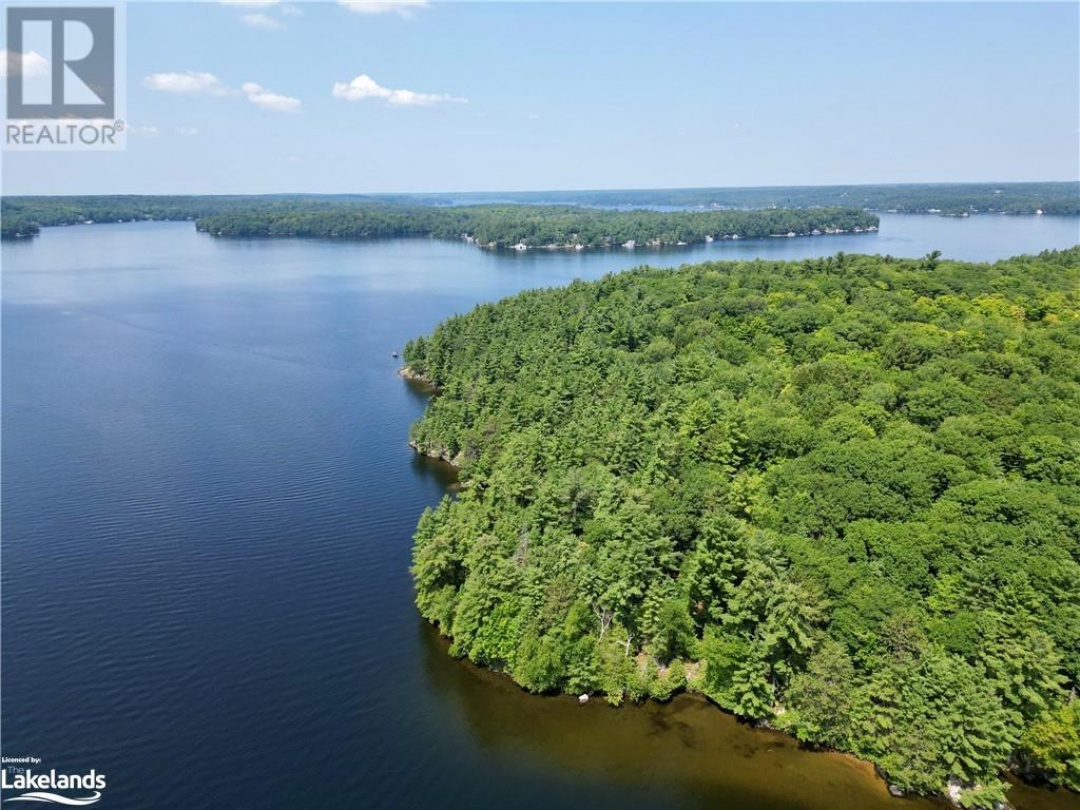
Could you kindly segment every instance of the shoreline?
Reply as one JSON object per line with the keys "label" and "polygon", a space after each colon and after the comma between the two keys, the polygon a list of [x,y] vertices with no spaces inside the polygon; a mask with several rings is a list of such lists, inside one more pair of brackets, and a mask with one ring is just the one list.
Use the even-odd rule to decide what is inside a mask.
{"label": "shoreline", "polygon": [[[961,808],[958,796],[951,793],[952,784],[943,786],[937,793],[927,794],[904,790],[894,785],[879,765],[852,752],[830,746],[807,744],[800,740],[792,733],[765,720],[756,721],[724,707],[703,692],[687,684],[673,691],[665,698],[648,695],[636,701],[624,696],[624,700],[616,704],[606,699],[607,694],[601,691],[586,693],[591,698],[595,698],[607,708],[620,711],[646,707],[650,704],[665,706],[680,698],[700,701],[718,714],[748,728],[754,733],[779,736],[807,753],[838,757],[878,782],[897,807],[903,807],[902,801],[915,799],[929,801],[944,807]],[[515,680],[508,672],[476,662],[467,657],[457,657],[448,653],[454,638],[444,634],[437,623],[424,619],[424,623],[438,638],[444,653],[453,663],[462,664],[485,677],[495,679],[506,686],[511,687],[527,698],[571,702],[582,707],[594,702],[565,691],[531,692]],[[1025,780],[1022,775],[1007,769],[1001,773],[1013,787],[1050,793],[1067,792],[1065,788],[1049,787]],[[1002,806],[996,806],[994,810],[1014,810],[1014,806],[1008,802]]]}
{"label": "shoreline", "polygon": [[[216,239],[263,240],[288,240],[293,239],[356,242],[360,243],[406,239],[430,240],[471,245],[482,251],[497,254],[518,254],[530,252],[560,253],[564,252],[573,253],[618,251],[635,252],[677,251],[705,245],[730,242],[760,242],[773,239],[814,238],[829,236],[851,236],[875,234],[880,232],[880,226],[870,226],[865,228],[851,229],[829,229],[816,234],[811,232],[772,234],[745,236],[737,234],[722,235],[711,239],[699,239],[677,242],[667,242],[656,240],[617,242],[598,244],[567,243],[539,245],[521,242],[514,244],[482,243],[470,238],[436,236],[431,234],[421,234],[386,236],[283,234],[236,234],[197,228],[197,232]],[[43,227],[69,227],[61,225]],[[161,221],[180,221],[176,220],[156,220]]]}
{"label": "shoreline", "polygon": [[[457,455],[451,455],[448,448],[426,450],[421,448],[416,440],[409,438],[408,445],[420,456],[447,464],[453,469],[456,477],[460,472],[462,460],[460,451]],[[419,393],[430,397],[439,395],[441,390],[433,381],[414,371],[408,365],[404,365],[395,372],[410,385],[416,388]],[[456,482],[452,486],[455,492],[466,485],[461,482]]]}
{"label": "shoreline", "polygon": [[483,250],[501,253],[508,252],[519,253],[529,251],[564,252],[623,250],[633,251],[640,250],[664,250],[693,247],[700,245],[731,241],[757,241],[769,239],[795,238],[846,235],[871,234],[879,232],[879,226],[873,225],[867,227],[857,227],[849,229],[837,229],[829,228],[815,232],[793,232],[770,234],[759,236],[744,236],[737,234],[726,234],[676,242],[664,241],[657,239],[646,240],[642,242],[631,240],[622,243],[612,242],[600,244],[566,243],[536,244],[522,242],[512,245],[502,245],[491,242],[483,244],[470,237],[459,240],[469,244],[474,244]]}
{"label": "shoreline", "polygon": [[[772,757],[778,749],[800,757],[807,755],[821,760],[821,768],[808,767],[815,775],[837,768],[857,773],[880,799],[873,807],[949,808],[948,802],[940,795],[906,794],[907,803],[897,803],[888,791],[889,783],[872,763],[845,751],[806,746],[791,734],[747,721],[698,692],[683,689],[664,700],[653,698],[614,706],[596,697],[582,704],[576,695],[560,692],[533,693],[523,688],[506,673],[450,654],[451,641],[442,634],[438,625],[424,620],[424,633],[430,635],[433,647],[445,660],[445,665],[455,667],[462,679],[481,684],[485,692],[483,699],[492,703],[515,702],[514,716],[528,715],[573,717],[575,728],[580,722],[581,734],[595,733],[598,723],[611,723],[621,728],[634,727],[643,715],[670,718],[670,723],[650,727],[662,732],[689,733],[713,730],[717,733],[699,741],[701,747],[708,747],[720,736],[730,739],[733,733],[742,738],[742,743],[733,750],[712,753],[726,755],[719,768],[740,769],[739,758],[759,753],[771,758],[762,764],[768,766],[775,762]],[[693,749],[683,761],[687,772],[698,769]],[[713,768],[698,772],[707,780],[717,771]],[[745,739],[758,741],[751,752],[745,746]],[[787,769],[782,763],[777,775],[783,778]],[[649,738],[644,735],[644,746],[649,745]]]}
{"label": "shoreline", "polygon": [[[877,763],[846,750],[828,746],[804,743],[790,732],[774,725],[766,719],[756,721],[724,707],[703,692],[688,684],[673,691],[665,698],[648,695],[637,701],[626,698],[618,704],[606,700],[606,693],[599,691],[588,693],[589,698],[599,698],[605,707],[619,711],[643,707],[653,704],[660,706],[668,705],[680,697],[700,701],[719,714],[749,728],[756,733],[779,736],[808,753],[839,757],[879,782],[897,807],[903,807],[902,800],[927,800],[944,807],[958,808],[963,806],[960,802],[960,783],[951,781],[935,793],[925,794],[901,789],[891,782],[887,774]],[[424,623],[429,630],[437,635],[442,651],[453,663],[462,664],[486,678],[491,678],[529,698],[559,701],[585,707],[594,700],[581,701],[578,695],[566,691],[532,692],[520,684],[507,672],[494,667],[478,663],[467,657],[457,657],[448,653],[454,638],[443,633],[440,625],[425,618]],[[1080,796],[1066,788],[1028,779],[1021,773],[1010,767],[1003,770],[999,776],[1010,785],[1010,791],[1036,792],[1041,796],[1066,796],[1065,801],[1073,800],[1080,801]],[[1014,810],[1015,805],[1007,799],[1005,805],[994,805],[994,810]]]}
{"label": "shoreline", "polygon": [[[653,702],[664,706],[680,695],[700,700],[719,712],[758,731],[779,735],[798,744],[800,748],[817,753],[831,753],[847,759],[854,764],[871,771],[875,778],[880,780],[891,797],[900,799],[915,796],[945,800],[950,806],[960,806],[950,801],[946,788],[930,797],[904,791],[893,785],[878,765],[851,752],[825,746],[806,745],[793,734],[772,724],[766,719],[756,721],[725,708],[702,691],[695,688],[688,682],[675,689],[664,699],[650,695],[639,701],[625,699],[616,704],[607,700],[607,693],[599,691],[588,693],[590,697],[599,697],[610,707],[620,709],[627,705],[641,706]],[[476,662],[467,657],[456,659],[503,681],[531,697],[574,699],[581,703],[580,697],[564,691],[540,693],[531,692],[515,680],[508,672]],[[419,457],[448,464],[456,474],[460,471],[460,463],[450,456],[446,449],[439,453],[422,450],[414,439],[409,439],[408,444]],[[396,373],[407,381],[417,383],[437,392],[438,388],[426,378],[404,366]],[[440,625],[425,618],[424,622],[439,638],[447,653],[454,637],[443,633]],[[467,485],[458,481],[446,488],[455,493]],[[1005,771],[1023,784],[1030,784],[1011,771]],[[701,662],[684,662],[684,666],[697,664]]]}
{"label": "shoreline", "polygon": [[421,389],[421,392],[429,395],[436,395],[441,393],[441,388],[428,378],[414,371],[406,365],[402,365],[395,373],[417,388]]}
{"label": "shoreline", "polygon": [[[987,218],[995,216],[1003,216],[1023,218],[1045,216],[1053,218],[1077,218],[1080,213],[1067,212],[983,210],[971,212],[950,213],[928,210],[862,209],[876,216],[885,215],[905,217],[936,217],[946,219],[971,218]],[[42,223],[34,223],[37,227],[32,231],[8,233],[0,233],[0,240],[12,241],[37,237],[45,230],[94,225],[109,225],[147,222],[170,223],[194,222],[195,218],[190,216],[164,217],[133,216],[128,219],[82,220]],[[296,235],[277,235],[243,236],[218,234],[196,228],[198,232],[225,238],[272,238],[353,239],[357,241],[380,239],[419,238],[437,238],[446,241],[458,241],[457,237],[409,236],[369,237],[312,237]],[[624,245],[614,243],[610,245],[591,246],[571,244],[561,245],[526,245],[527,249],[540,250],[602,250],[620,248]],[[714,237],[712,241],[751,240],[775,238],[787,238],[789,234],[771,234],[759,237],[746,237],[730,235]],[[710,240],[699,240],[683,244],[675,243],[661,243],[660,247],[669,248],[706,244]],[[798,233],[794,236],[832,235],[857,233],[853,230],[830,233]],[[486,250],[514,250],[513,246],[494,248],[484,245],[477,245]],[[635,245],[635,249],[653,249],[657,246],[646,243]],[[679,208],[686,213],[701,213],[697,208]],[[623,210],[603,207],[598,210]],[[864,228],[862,232],[875,232]]]}

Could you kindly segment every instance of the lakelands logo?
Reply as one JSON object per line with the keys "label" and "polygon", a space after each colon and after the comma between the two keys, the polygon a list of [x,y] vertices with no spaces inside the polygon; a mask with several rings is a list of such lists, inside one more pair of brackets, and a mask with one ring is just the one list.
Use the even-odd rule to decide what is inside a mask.
{"label": "lakelands logo", "polygon": [[[0,772],[0,788],[5,796],[2,802],[30,802],[73,807],[81,807],[96,804],[102,797],[102,792],[106,787],[106,777],[92,769],[88,772],[78,774],[58,773],[56,769],[36,772],[32,766],[41,764],[41,759],[34,757],[3,757]],[[22,791],[16,795],[8,796],[9,791]]]}
{"label": "lakelands logo", "polygon": [[9,6],[6,10],[6,40],[2,66],[6,81],[4,149],[67,150],[117,149],[126,147],[125,128],[121,113],[125,99],[121,39],[123,15],[113,6]]}

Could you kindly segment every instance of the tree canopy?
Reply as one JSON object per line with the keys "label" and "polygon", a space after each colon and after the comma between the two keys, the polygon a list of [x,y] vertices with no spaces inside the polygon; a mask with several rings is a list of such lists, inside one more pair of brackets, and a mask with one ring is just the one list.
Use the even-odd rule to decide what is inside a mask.
{"label": "tree canopy", "polygon": [[423,515],[416,530],[413,572],[419,611],[453,639],[452,652],[506,672],[528,690],[601,691],[614,703],[694,688],[730,711],[786,729],[806,742],[848,750],[873,761],[901,788],[931,793],[958,779],[967,803],[988,806],[1004,792],[998,773],[1011,763],[1024,773],[1080,789],[1080,732],[1075,694],[1080,666],[1080,248],[985,264],[842,255],[802,262],[709,263],[668,271],[644,268],[564,288],[527,292],[448,320],[404,350],[407,367],[439,388],[410,438],[419,451],[455,460],[464,489]]}

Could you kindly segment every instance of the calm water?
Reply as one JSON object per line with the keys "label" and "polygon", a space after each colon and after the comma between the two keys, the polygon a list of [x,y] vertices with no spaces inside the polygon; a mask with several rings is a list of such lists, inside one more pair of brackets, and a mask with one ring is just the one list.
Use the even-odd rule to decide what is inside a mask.
{"label": "calm water", "polygon": [[[916,256],[941,248],[946,256],[981,260],[1080,242],[1076,219],[884,217],[880,234],[717,244],[680,252],[492,255],[466,245],[420,240],[357,244],[304,241],[221,241],[195,233],[190,223],[154,223],[49,229],[33,242],[3,245],[3,568],[3,754],[36,757],[66,773],[95,769],[109,780],[101,808],[607,807],[840,808],[922,808],[929,802],[893,802],[866,765],[838,755],[806,753],[782,736],[750,730],[695,697],[623,709],[525,695],[503,679],[451,659],[413,609],[408,572],[411,531],[420,512],[440,498],[448,482],[445,470],[414,457],[404,442],[409,424],[422,413],[425,399],[396,376],[391,351],[453,313],[522,289],[596,277],[644,262],[669,265],[706,258],[794,258],[843,251]],[[1013,796],[1021,808],[1078,806],[1070,797],[1027,790]]]}

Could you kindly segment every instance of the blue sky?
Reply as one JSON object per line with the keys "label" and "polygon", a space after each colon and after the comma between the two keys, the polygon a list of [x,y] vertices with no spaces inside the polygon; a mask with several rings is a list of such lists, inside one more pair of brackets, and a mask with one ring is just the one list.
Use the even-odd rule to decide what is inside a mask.
{"label": "blue sky", "polygon": [[341,3],[129,3],[127,10],[127,117],[131,130],[125,153],[4,153],[3,193],[232,193],[446,191],[908,182],[1060,180],[1080,178],[1080,5],[1073,3],[711,3],[425,2],[404,6],[376,2],[358,10]]}

